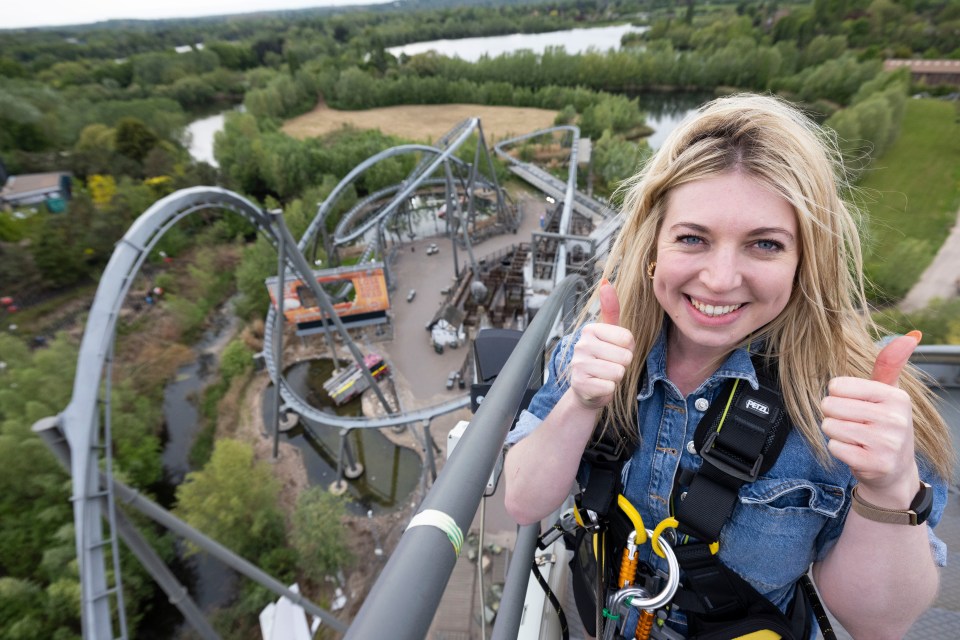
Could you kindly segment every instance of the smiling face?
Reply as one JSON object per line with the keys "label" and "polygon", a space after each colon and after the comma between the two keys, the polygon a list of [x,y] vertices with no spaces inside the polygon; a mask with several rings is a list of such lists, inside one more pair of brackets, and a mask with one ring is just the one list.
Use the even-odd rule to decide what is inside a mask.
{"label": "smiling face", "polygon": [[738,173],[726,173],[681,185],[670,192],[664,217],[657,239],[657,263],[653,285],[656,298],[672,320],[670,343],[675,353],[707,358],[721,357],[741,343],[748,335],[777,317],[789,302],[800,256],[796,216],[790,204],[749,177]]}

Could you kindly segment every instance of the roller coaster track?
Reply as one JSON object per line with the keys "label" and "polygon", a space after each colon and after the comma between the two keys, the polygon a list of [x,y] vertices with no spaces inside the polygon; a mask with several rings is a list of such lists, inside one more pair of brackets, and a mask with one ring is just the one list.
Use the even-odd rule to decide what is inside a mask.
{"label": "roller coaster track", "polygon": [[[82,595],[81,610],[84,636],[88,638],[112,638],[111,602],[115,602],[119,611],[122,635],[126,635],[117,557],[117,544],[112,483],[108,482],[104,491],[99,480],[99,464],[102,457],[108,476],[111,470],[110,449],[110,373],[117,321],[124,300],[137,274],[157,243],[174,224],[191,213],[212,208],[234,211],[249,220],[275,245],[278,241],[267,214],[247,199],[226,190],[214,187],[195,187],[174,193],[156,202],[137,219],[118,244],[102,276],[87,321],[80,347],[72,397],[68,405],[55,421],[69,444],[76,544]],[[108,584],[107,553],[112,556],[114,585]],[[109,519],[111,535],[105,537],[102,522],[103,516]],[[104,436],[101,441],[100,426],[101,409],[104,417]],[[99,398],[101,383],[104,388],[104,398]]]}
{"label": "roller coaster track", "polygon": [[[311,286],[346,341],[351,340],[335,316],[326,294],[317,284],[302,251],[321,230],[332,207],[350,183],[382,159],[413,152],[425,155],[404,183],[376,195],[393,197],[386,206],[351,229],[358,216],[351,216],[336,229],[335,240],[338,244],[353,241],[374,224],[386,221],[400,209],[400,205],[421,186],[437,183],[430,176],[443,165],[449,211],[460,210],[459,198],[454,197],[451,165],[466,166],[452,154],[475,133],[479,135],[478,149],[486,149],[478,119],[461,122],[442,141],[443,148],[407,144],[379,153],[352,170],[321,206],[300,243],[290,242],[281,217],[266,211],[240,195],[218,187],[195,187],[175,192],[154,203],[134,223],[119,242],[101,277],[81,342],[72,396],[63,412],[48,421],[62,433],[68,445],[77,554],[81,584],[81,615],[84,638],[116,638],[111,610],[117,611],[121,638],[127,636],[120,577],[116,508],[113,493],[111,439],[111,372],[118,317],[132,283],[158,242],[177,222],[194,212],[212,209],[232,211],[247,219],[274,247],[286,247],[285,267]],[[309,404],[292,389],[274,365],[272,336],[268,330],[264,353],[270,377],[279,385],[285,406],[321,425],[345,430],[421,423],[427,425],[432,418],[465,407],[470,399],[465,395],[441,404],[404,413],[392,413],[380,418],[345,418],[321,412]],[[494,188],[500,205],[504,203],[495,179],[478,178],[476,162],[471,167],[467,187]],[[272,306],[267,317],[267,327],[278,319]],[[362,367],[362,356],[351,341],[355,359]],[[369,208],[375,199],[367,198],[361,205]],[[100,481],[101,464],[106,474],[106,481]],[[106,533],[102,520],[109,522]]]}
{"label": "roller coaster track", "polygon": [[[475,212],[474,195],[477,190],[492,191],[496,197],[497,214],[508,229],[518,223],[507,210],[477,118],[462,121],[441,138],[437,146],[403,145],[380,152],[355,167],[319,206],[315,216],[298,242],[291,237],[279,212],[268,212],[242,196],[219,187],[196,187],[175,192],[154,203],[135,222],[119,242],[102,275],[81,342],[72,397],[64,411],[51,421],[63,434],[69,447],[77,553],[80,565],[83,634],[87,638],[115,637],[111,611],[117,611],[121,637],[126,637],[116,531],[118,522],[113,493],[110,421],[111,411],[111,371],[118,316],[133,282],[158,242],[176,223],[191,213],[212,209],[232,211],[249,220],[279,252],[278,268],[288,270],[308,285],[364,372],[363,357],[333,311],[330,295],[317,283],[304,252],[322,237],[328,249],[355,242],[376,225],[380,230],[377,240],[363,251],[363,262],[381,259],[384,226],[403,212],[406,201],[421,188],[444,186],[449,222],[456,221],[470,250],[469,222]],[[321,411],[302,398],[284,378],[273,331],[266,331],[263,355],[267,370],[282,399],[281,410],[294,411],[321,428],[336,428],[343,434],[356,429],[422,424],[425,430],[433,418],[466,407],[470,399],[466,394],[436,405],[408,411],[393,410],[375,387],[386,412],[380,417],[342,417]],[[401,183],[375,192],[354,205],[340,221],[331,238],[324,237],[328,219],[352,183],[381,161],[408,154],[420,154],[417,165]],[[569,227],[576,174],[576,149],[574,145],[561,229]],[[478,139],[472,164],[453,155],[475,134]],[[272,328],[281,318],[272,305],[265,321]],[[573,132],[574,142],[579,134],[576,128],[557,128]],[[489,176],[483,175],[484,153]],[[106,472],[106,482],[100,479],[101,468]],[[109,522],[106,532],[101,520]]]}
{"label": "roller coaster track", "polygon": [[[401,211],[403,202],[420,187],[445,184],[449,214],[458,216],[468,244],[467,224],[473,201],[465,211],[456,196],[451,164],[471,175],[462,183],[468,193],[474,188],[494,189],[502,211],[502,194],[496,182],[477,175],[484,138],[477,119],[460,122],[434,146],[402,145],[373,156],[352,171],[321,206],[300,242],[292,242],[279,214],[267,212],[243,196],[218,187],[195,187],[175,192],[154,203],[134,223],[118,243],[101,277],[82,337],[71,399],[60,415],[40,420],[33,428],[50,443],[61,435],[69,446],[68,456],[81,590],[82,634],[87,640],[108,638],[128,637],[120,581],[118,536],[130,544],[129,522],[116,510],[116,498],[138,509],[274,591],[284,595],[325,620],[334,631],[344,632],[347,626],[238,558],[111,477],[111,377],[118,318],[133,282],[158,243],[175,224],[192,213],[213,209],[231,211],[247,219],[279,252],[290,251],[282,266],[311,284],[321,302],[331,302],[315,280],[303,251],[321,236],[328,216],[348,185],[379,161],[411,152],[423,155],[405,181],[372,194],[348,212],[330,240],[333,246],[353,242],[375,225],[383,226]],[[554,289],[504,368],[450,461],[420,506],[418,514],[447,514],[457,531],[468,530],[535,365],[557,322],[571,313],[561,312],[581,287],[575,275],[562,278],[565,261],[558,258]],[[348,639],[377,637],[422,638],[433,619],[457,557],[449,550],[450,535],[434,526],[407,529],[347,635]],[[583,206],[604,219],[591,236],[609,237],[617,223],[600,202],[597,207],[575,191],[577,128],[558,127],[501,142],[495,149],[518,173],[544,182],[564,203],[559,236],[569,237],[571,211]],[[435,406],[371,418],[347,418],[320,412],[293,391],[276,365],[273,336],[267,330],[264,352],[269,375],[279,389],[285,406],[324,427],[344,431],[421,423],[426,427],[432,418],[467,406],[466,395]],[[502,149],[508,144],[555,131],[573,132],[569,176],[566,185],[537,168],[514,160]],[[517,544],[518,570],[511,570],[493,637],[515,637],[523,609],[522,599],[539,530],[529,527],[521,531],[522,544]],[[932,367],[931,374],[945,386],[957,385],[960,347],[919,346],[914,359]],[[475,132],[480,138],[474,163],[467,165],[452,155]],[[166,594],[182,610],[186,594],[173,588]],[[365,249],[363,260],[375,259],[382,246]],[[271,306],[266,326],[273,326],[281,319]],[[356,346],[338,323],[341,335],[353,348],[358,364]],[[203,637],[216,637],[200,625],[196,626]],[[431,176],[442,168],[445,175],[439,180]],[[411,590],[411,575],[417,576],[417,588]]]}
{"label": "roller coaster track", "polygon": [[[562,202],[562,209],[559,227],[559,244],[552,272],[554,285],[564,279],[567,274],[568,241],[573,239],[571,227],[572,211],[587,217],[598,221],[590,238],[595,260],[605,256],[610,237],[619,229],[620,223],[614,212],[607,205],[576,190],[577,174],[577,161],[580,133],[579,128],[572,125],[563,125],[540,130],[501,141],[494,146],[494,153],[509,164],[512,172],[538,189]],[[568,133],[570,141],[568,164],[568,178],[566,183],[536,165],[518,160],[507,151],[510,146],[554,133]]]}

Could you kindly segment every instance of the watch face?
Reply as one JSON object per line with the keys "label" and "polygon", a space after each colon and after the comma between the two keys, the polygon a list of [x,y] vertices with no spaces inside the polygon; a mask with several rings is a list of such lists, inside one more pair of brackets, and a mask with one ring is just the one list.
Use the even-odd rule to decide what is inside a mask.
{"label": "watch face", "polygon": [[926,521],[932,511],[933,501],[933,491],[931,485],[925,482],[921,481],[921,485],[919,490],[910,506],[910,510],[916,513],[917,525],[921,524]]}

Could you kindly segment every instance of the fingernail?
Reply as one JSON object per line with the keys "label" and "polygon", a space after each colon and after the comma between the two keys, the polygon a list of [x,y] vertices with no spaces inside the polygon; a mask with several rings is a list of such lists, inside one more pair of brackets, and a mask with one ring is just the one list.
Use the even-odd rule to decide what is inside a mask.
{"label": "fingernail", "polygon": [[922,332],[918,330],[913,330],[904,335],[914,338],[918,344],[922,341]]}
{"label": "fingernail", "polygon": [[606,278],[602,278],[600,285],[602,286],[611,284],[609,280]]}

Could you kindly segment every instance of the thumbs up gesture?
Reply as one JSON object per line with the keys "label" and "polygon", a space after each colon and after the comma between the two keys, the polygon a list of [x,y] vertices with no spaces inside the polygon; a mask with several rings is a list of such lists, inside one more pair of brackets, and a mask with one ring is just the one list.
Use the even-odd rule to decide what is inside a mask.
{"label": "thumbs up gesture", "polygon": [[828,448],[832,455],[849,466],[864,492],[893,499],[906,495],[908,504],[916,490],[918,475],[914,454],[914,437],[912,419],[912,403],[908,394],[897,386],[900,373],[922,337],[920,332],[914,331],[891,341],[878,353],[870,380],[853,377],[836,377],[828,385],[829,394],[821,403],[824,417],[822,430],[829,439]]}
{"label": "thumbs up gesture", "polygon": [[585,325],[574,348],[570,366],[570,387],[581,406],[587,409],[600,409],[609,403],[633,358],[634,338],[630,331],[619,326],[620,316],[620,306],[616,290],[610,282],[604,279],[599,287],[600,313],[599,321]]}

